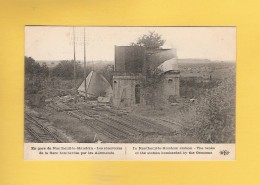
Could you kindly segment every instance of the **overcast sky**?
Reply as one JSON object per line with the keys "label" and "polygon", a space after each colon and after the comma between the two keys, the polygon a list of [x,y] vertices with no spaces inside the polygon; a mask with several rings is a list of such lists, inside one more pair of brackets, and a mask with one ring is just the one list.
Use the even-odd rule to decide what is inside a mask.
{"label": "overcast sky", "polygon": [[[175,48],[177,51],[178,58],[195,58],[226,61],[236,61],[236,27],[85,27],[86,39],[86,56],[87,60],[114,60],[114,45],[129,45],[131,42],[135,42],[140,35],[148,33],[148,31],[154,31],[160,34],[166,41],[164,48]],[[29,56],[37,60],[69,60],[73,59],[73,27],[37,26],[26,26],[25,31],[25,56]],[[75,31],[77,40],[76,51],[76,60],[83,60],[83,27],[75,27]]]}

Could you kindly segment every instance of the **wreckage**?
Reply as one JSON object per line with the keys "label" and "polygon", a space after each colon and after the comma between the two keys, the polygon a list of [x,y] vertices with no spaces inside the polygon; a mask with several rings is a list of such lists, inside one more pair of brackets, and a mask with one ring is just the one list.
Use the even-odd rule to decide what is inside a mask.
{"label": "wreckage", "polygon": [[77,89],[80,96],[84,96],[84,98],[87,94],[87,98],[93,98],[97,99],[102,102],[109,102],[113,94],[112,88],[110,84],[103,75],[100,74],[92,70],[86,78]]}

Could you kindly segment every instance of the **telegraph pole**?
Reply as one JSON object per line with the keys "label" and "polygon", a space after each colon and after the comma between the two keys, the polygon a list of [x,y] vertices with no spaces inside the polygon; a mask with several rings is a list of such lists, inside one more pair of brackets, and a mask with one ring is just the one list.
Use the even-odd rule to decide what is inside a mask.
{"label": "telegraph pole", "polygon": [[74,99],[74,103],[76,103],[77,99],[77,92],[76,77],[76,57],[75,42],[75,30],[73,26],[73,36],[74,50],[74,89],[75,87],[74,91],[74,95],[75,95]]}
{"label": "telegraph pole", "polygon": [[84,81],[85,95],[85,103],[87,100],[87,95],[86,80],[86,52],[85,43],[86,45],[85,40],[85,26],[84,28]]}

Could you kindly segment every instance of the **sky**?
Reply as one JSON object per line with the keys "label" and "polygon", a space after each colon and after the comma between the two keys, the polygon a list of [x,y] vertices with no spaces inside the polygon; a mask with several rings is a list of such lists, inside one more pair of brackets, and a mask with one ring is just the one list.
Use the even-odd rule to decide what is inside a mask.
{"label": "sky", "polygon": [[[86,47],[86,60],[103,60],[114,61],[114,51],[115,45],[120,46],[128,45],[132,42],[136,42],[139,36],[146,34],[150,31],[154,31],[161,35],[166,41],[163,48],[175,48],[177,51],[178,58],[193,58],[226,61],[236,61],[236,27],[85,27]],[[37,60],[69,60],[73,59],[73,29],[75,30],[76,42],[76,60],[84,60],[83,34],[84,32],[84,27],[79,27],[45,26],[25,26],[25,56],[31,57]]]}

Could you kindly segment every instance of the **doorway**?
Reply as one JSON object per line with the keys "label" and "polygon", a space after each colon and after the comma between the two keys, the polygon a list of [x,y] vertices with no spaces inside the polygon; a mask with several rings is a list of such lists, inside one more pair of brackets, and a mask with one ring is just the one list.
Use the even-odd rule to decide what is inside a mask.
{"label": "doorway", "polygon": [[140,86],[138,83],[135,87],[135,104],[140,104]]}

